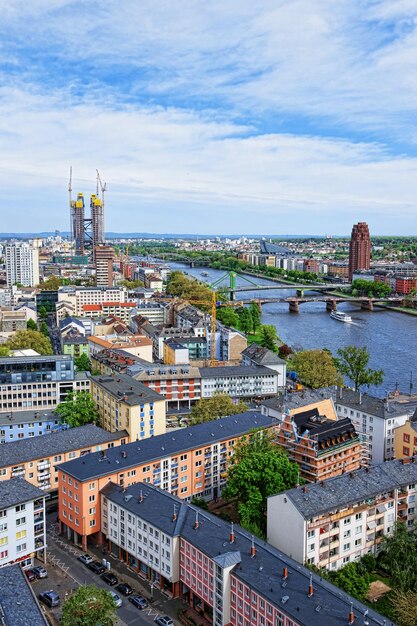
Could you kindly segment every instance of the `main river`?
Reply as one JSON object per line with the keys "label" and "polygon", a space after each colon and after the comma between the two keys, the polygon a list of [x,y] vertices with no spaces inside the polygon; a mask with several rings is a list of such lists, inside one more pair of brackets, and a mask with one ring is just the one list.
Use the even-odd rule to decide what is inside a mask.
{"label": "main river", "polygon": [[[338,348],[348,345],[366,346],[370,354],[370,366],[383,369],[385,374],[382,388],[372,390],[375,394],[383,395],[394,390],[397,381],[400,391],[409,393],[410,387],[410,374],[412,373],[414,384],[413,392],[417,391],[417,317],[378,309],[368,312],[348,303],[341,304],[338,308],[349,313],[352,317],[354,324],[346,324],[331,319],[324,303],[314,302],[300,305],[300,314],[289,313],[288,303],[270,303],[262,306],[262,323],[274,325],[280,338],[294,348],[300,349],[329,348],[335,355]],[[181,264],[171,263],[172,268],[181,270],[203,281],[211,283],[223,276],[226,272],[205,268],[191,268]],[[236,294],[237,299],[272,298],[294,296],[294,289],[286,290],[250,291]],[[258,284],[273,285],[274,283],[266,279],[247,277]],[[242,278],[237,277],[237,286],[248,285]],[[203,270],[209,276],[202,276]]]}

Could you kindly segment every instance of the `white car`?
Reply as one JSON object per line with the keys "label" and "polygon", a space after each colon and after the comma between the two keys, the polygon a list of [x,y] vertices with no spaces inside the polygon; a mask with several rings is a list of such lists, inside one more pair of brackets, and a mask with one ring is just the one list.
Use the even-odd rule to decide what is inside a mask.
{"label": "white car", "polygon": [[78,560],[85,565],[86,565],[90,564],[93,560],[93,559],[90,555],[86,554],[82,554],[76,558],[78,559]]}
{"label": "white car", "polygon": [[166,616],[157,616],[154,618],[154,622],[155,622],[160,626],[174,626],[172,619],[165,615]]}
{"label": "white car", "polygon": [[122,605],[122,600],[118,594],[113,591],[111,591],[109,592],[113,599],[116,608],[120,608]]}

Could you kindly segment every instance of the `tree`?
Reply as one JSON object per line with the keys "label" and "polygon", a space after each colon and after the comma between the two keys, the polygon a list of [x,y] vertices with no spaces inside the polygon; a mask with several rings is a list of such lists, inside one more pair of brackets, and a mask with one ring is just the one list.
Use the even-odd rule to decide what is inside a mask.
{"label": "tree", "polygon": [[8,340],[5,344],[7,348],[11,350],[24,349],[32,349],[43,355],[53,354],[52,344],[49,337],[45,337],[42,333],[32,330],[19,330],[11,337]]}
{"label": "tree", "polygon": [[252,333],[254,330],[253,321],[251,313],[249,309],[250,308],[244,307],[239,315],[240,323],[240,329],[246,334]]}
{"label": "tree", "polygon": [[405,591],[395,590],[390,596],[390,601],[392,605],[392,612],[395,620],[399,626],[415,626],[417,623],[417,591]]}
{"label": "tree", "polygon": [[347,564],[336,572],[330,572],[329,579],[346,592],[359,600],[363,600],[369,591],[370,581],[369,575],[365,572],[361,573],[356,562],[352,562]]}
{"label": "tree", "polygon": [[45,321],[42,321],[40,327],[40,331],[44,336],[49,338],[49,330],[47,325]]}
{"label": "tree", "polygon": [[6,345],[0,345],[0,357],[8,357],[10,353],[10,352]]}
{"label": "tree", "polygon": [[47,306],[41,306],[39,309],[39,315],[41,319],[46,319],[48,315],[48,309],[45,307]]}
{"label": "tree", "polygon": [[338,372],[331,355],[327,350],[307,350],[296,353],[292,356],[290,361],[290,365],[297,373],[300,379],[305,385],[314,389],[335,385],[341,385],[343,381],[341,376]]}
{"label": "tree", "polygon": [[85,585],[80,587],[67,599],[63,605],[61,622],[62,626],[95,626],[98,624],[105,626],[111,626],[115,617],[116,607],[113,599],[109,592],[94,585]]}
{"label": "tree", "polygon": [[363,386],[378,385],[382,385],[384,373],[383,370],[374,370],[367,367],[369,360],[369,354],[366,347],[361,348],[354,346],[346,346],[348,347],[338,349],[337,353],[339,357],[337,363],[339,371],[350,379],[354,384],[356,392]]}
{"label": "tree", "polygon": [[84,353],[78,357],[74,359],[74,364],[77,370],[80,371],[91,371],[91,362],[87,355]]}
{"label": "tree", "polygon": [[91,393],[87,391],[81,391],[77,393],[72,392],[68,393],[64,402],[60,403],[55,410],[62,418],[64,422],[70,425],[70,427],[76,427],[91,423],[98,423],[99,415]]}
{"label": "tree", "polygon": [[191,412],[190,419],[191,425],[214,420],[222,417],[240,413],[247,411],[248,408],[246,404],[242,402],[235,404],[230,396],[226,394],[217,394],[209,398],[203,398],[197,401],[193,407]]}
{"label": "tree", "polygon": [[402,591],[417,591],[417,533],[414,531],[409,532],[404,524],[398,523],[395,531],[393,535],[385,538],[381,547],[381,553],[379,557],[378,564],[389,575],[394,587]]}
{"label": "tree", "polygon": [[228,307],[220,307],[217,312],[217,319],[223,324],[228,327],[239,329],[240,327],[240,320],[239,316],[232,308]]}
{"label": "tree", "polygon": [[299,470],[297,463],[291,462],[286,452],[274,443],[274,436],[262,430],[257,430],[242,439],[237,445],[229,468],[227,485],[221,496],[226,499],[237,499],[237,509],[240,523],[247,529],[256,534],[264,535],[266,530],[266,509],[268,496],[275,494],[292,487],[298,482]]}
{"label": "tree", "polygon": [[252,317],[254,332],[257,330],[261,323],[261,310],[260,305],[256,302],[252,302],[250,305],[249,309]]}
{"label": "tree", "polygon": [[281,359],[287,359],[293,352],[292,348],[286,344],[282,344],[278,349],[278,353]]}
{"label": "tree", "polygon": [[261,335],[260,342],[261,346],[269,349],[275,352],[277,351],[277,347],[276,343],[277,337],[276,328],[272,325],[267,325],[263,324],[261,327]]}
{"label": "tree", "polygon": [[31,318],[27,321],[27,329],[30,330],[36,331],[37,329],[37,325],[35,321]]}
{"label": "tree", "polygon": [[120,281],[120,285],[125,287],[128,289],[134,289],[140,287],[144,287],[144,285],[143,281],[139,280],[128,280],[127,279]]}

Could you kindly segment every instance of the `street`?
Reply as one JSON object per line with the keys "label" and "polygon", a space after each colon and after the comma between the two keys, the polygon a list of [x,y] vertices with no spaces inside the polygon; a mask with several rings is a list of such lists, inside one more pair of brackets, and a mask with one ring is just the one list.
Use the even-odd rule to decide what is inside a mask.
{"label": "street", "polygon": [[[80,585],[90,584],[118,593],[124,604],[116,610],[117,626],[138,624],[151,625],[157,615],[169,615],[176,623],[177,611],[181,604],[179,600],[174,600],[162,594],[159,589],[151,590],[148,582],[139,578],[122,563],[116,559],[106,556],[112,564],[112,571],[118,578],[120,582],[127,582],[134,588],[134,592],[143,596],[149,601],[152,592],[154,596],[154,602],[150,603],[149,607],[141,611],[135,607],[113,587],[109,586],[76,558],[83,552],[70,544],[58,535],[56,523],[52,522],[56,515],[51,515],[48,521],[47,540],[48,546],[46,567],[48,571],[48,578],[39,580],[32,583],[34,592],[38,595],[40,591],[53,589],[60,595],[61,605],[67,596]],[[59,617],[62,606],[51,611],[55,618]],[[90,552],[91,556],[96,559],[101,560],[95,552]]]}

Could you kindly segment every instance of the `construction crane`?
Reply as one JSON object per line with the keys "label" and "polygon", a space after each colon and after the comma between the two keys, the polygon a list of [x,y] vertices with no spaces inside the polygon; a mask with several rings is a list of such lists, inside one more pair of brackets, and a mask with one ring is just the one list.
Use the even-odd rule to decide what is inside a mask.
{"label": "construction crane", "polygon": [[97,185],[96,183],[97,196],[99,196],[99,188],[100,186],[102,203],[103,211],[104,209],[104,203],[105,205],[104,199],[105,191],[107,190],[106,183],[103,184],[99,173],[98,169],[96,169],[97,177]]}
{"label": "construction crane", "polygon": [[75,239],[74,238],[74,209],[72,203],[72,166],[70,166],[70,170],[68,188],[69,197],[70,215],[70,228],[71,240]]}

